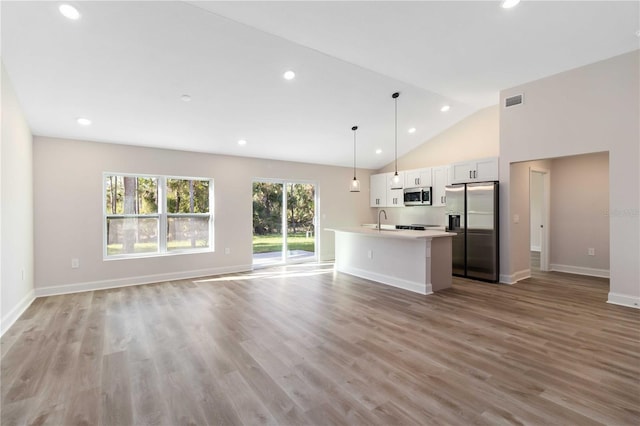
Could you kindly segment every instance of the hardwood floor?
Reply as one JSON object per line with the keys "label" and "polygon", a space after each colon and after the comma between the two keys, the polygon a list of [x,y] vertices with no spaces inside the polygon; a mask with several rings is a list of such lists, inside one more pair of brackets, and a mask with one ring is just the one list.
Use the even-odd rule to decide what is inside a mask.
{"label": "hardwood floor", "polygon": [[109,425],[256,424],[307,425],[348,424],[433,424],[636,425],[640,423],[640,310],[607,304],[608,280],[570,275],[535,273],[534,277],[513,286],[487,284],[455,278],[453,288],[427,297],[333,272],[331,264],[294,266],[196,280],[180,281],[37,299],[1,340],[1,424]]}

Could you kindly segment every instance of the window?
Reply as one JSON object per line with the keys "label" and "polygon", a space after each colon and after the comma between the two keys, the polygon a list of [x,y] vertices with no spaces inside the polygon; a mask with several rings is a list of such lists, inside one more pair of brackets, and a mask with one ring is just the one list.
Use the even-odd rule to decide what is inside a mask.
{"label": "window", "polygon": [[168,251],[186,249],[205,248],[209,247],[210,240],[209,233],[210,216],[209,211],[209,180],[203,180],[168,178],[166,182],[167,192],[167,247]]}
{"label": "window", "polygon": [[170,253],[212,251],[213,223],[211,206],[213,183],[210,179],[199,178],[110,174],[106,172],[104,191],[105,208],[104,221],[105,228],[104,249],[105,258],[137,257]]}

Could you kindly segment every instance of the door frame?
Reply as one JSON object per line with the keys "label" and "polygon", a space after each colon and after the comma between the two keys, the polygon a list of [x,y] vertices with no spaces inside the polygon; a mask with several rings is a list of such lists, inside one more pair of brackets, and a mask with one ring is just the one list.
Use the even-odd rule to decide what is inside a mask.
{"label": "door frame", "polygon": [[[319,185],[317,181],[301,179],[264,178],[263,178],[252,178],[252,189],[254,183],[259,182],[274,183],[283,185],[282,202],[282,233],[283,240],[281,261],[274,264],[289,264],[313,261],[317,262],[319,258],[319,235],[318,231],[319,227]],[[287,240],[288,236],[287,215],[287,184],[310,184],[314,186],[314,218],[313,222],[314,228],[314,256],[298,260],[290,260],[288,254],[288,244]],[[253,218],[252,221],[252,238],[251,242],[252,246],[252,259],[253,257]],[[252,208],[252,218],[253,216],[253,206]],[[253,188],[252,195],[253,197]]]}
{"label": "door frame", "polygon": [[[541,221],[543,226],[541,235],[540,254],[540,271],[549,271],[550,253],[549,243],[550,241],[550,217],[551,205],[550,188],[551,170],[534,167],[529,167],[529,223],[531,220],[531,202],[532,196],[531,187],[532,177],[534,173],[540,174],[543,180],[542,191],[542,202]],[[531,247],[531,241],[529,238],[529,247]]]}

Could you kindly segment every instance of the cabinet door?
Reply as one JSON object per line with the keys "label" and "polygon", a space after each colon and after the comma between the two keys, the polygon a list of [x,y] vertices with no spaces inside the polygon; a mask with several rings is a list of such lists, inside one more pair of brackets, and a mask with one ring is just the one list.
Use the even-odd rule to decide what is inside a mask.
{"label": "cabinet door", "polygon": [[387,203],[386,199],[387,191],[387,174],[378,174],[370,176],[370,207],[385,207]]}
{"label": "cabinet door", "polygon": [[388,189],[386,197],[387,204],[386,207],[404,207],[404,189]]}
{"label": "cabinet door", "polygon": [[463,183],[472,181],[475,179],[473,178],[475,171],[475,162],[460,162],[451,164],[450,173],[450,183],[454,184],[457,183]]}
{"label": "cabinet door", "polygon": [[432,188],[432,206],[442,206],[446,205],[446,187],[449,183],[449,166],[442,166],[438,167],[434,167],[432,170],[432,177],[433,181]]}
{"label": "cabinet door", "polygon": [[420,176],[420,171],[418,170],[410,170],[404,172],[405,176],[405,183],[404,187],[407,188],[412,188],[420,186],[419,184]]}
{"label": "cabinet door", "polygon": [[404,183],[405,181],[405,188],[425,187],[432,186],[432,168],[425,168],[423,169],[410,170],[404,172],[405,176]]}
{"label": "cabinet door", "polygon": [[393,178],[395,173],[391,172],[392,173],[387,173],[387,182],[386,203],[386,207],[404,207],[404,191],[402,187],[404,182],[404,172],[398,172],[400,179],[401,185],[400,183],[401,188],[397,188],[393,183]]}
{"label": "cabinet door", "polygon": [[432,186],[432,168],[424,168],[426,169],[421,169],[419,175],[419,186],[424,187],[428,187]]}
{"label": "cabinet door", "polygon": [[395,172],[390,172],[385,174],[388,176],[387,183],[387,188],[395,190],[400,189],[400,190],[404,188],[405,172],[401,171],[397,171],[398,175],[399,178],[398,183],[394,183],[393,179],[395,175]]}
{"label": "cabinet door", "polygon": [[499,166],[497,157],[487,158],[488,159],[477,160],[475,166],[475,170],[474,181],[495,181],[499,180]]}

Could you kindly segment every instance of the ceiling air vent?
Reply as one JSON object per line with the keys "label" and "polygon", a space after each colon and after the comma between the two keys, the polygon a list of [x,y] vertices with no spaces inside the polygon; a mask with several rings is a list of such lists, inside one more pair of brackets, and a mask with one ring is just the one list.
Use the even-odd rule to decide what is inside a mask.
{"label": "ceiling air vent", "polygon": [[512,96],[505,99],[505,107],[510,107],[522,104],[523,102],[523,94],[517,94],[519,95]]}

